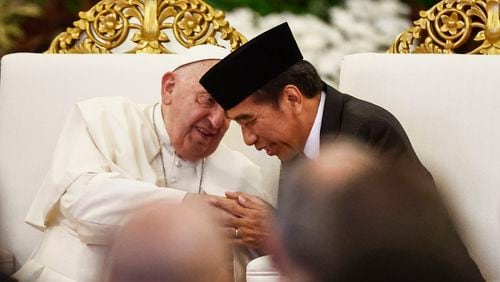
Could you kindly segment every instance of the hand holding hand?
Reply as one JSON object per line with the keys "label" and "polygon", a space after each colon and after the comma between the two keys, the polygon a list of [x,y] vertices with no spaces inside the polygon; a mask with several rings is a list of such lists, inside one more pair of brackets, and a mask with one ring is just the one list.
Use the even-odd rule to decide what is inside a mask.
{"label": "hand holding hand", "polygon": [[265,242],[269,235],[270,230],[268,221],[271,215],[272,207],[259,197],[239,192],[226,192],[226,198],[212,198],[210,201],[212,205],[221,209],[233,216],[226,218],[225,224],[227,235],[233,238],[233,243],[245,246],[256,250],[262,254],[266,254]]}
{"label": "hand holding hand", "polygon": [[[214,218],[215,222],[225,228],[227,222],[231,220],[234,216],[226,211],[222,209],[214,207],[212,203],[217,201],[226,199],[227,198],[212,195],[202,194],[187,193],[184,198],[182,204],[187,205],[196,209],[202,209],[210,214]],[[228,237],[231,238],[234,236],[234,230],[232,236]],[[227,230],[222,230],[225,232]]]}

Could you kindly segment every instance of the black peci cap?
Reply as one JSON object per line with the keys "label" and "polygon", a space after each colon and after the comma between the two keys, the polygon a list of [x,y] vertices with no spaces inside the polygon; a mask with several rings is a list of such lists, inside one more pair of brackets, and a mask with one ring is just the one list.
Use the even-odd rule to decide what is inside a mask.
{"label": "black peci cap", "polygon": [[201,84],[225,110],[228,110],[236,105],[284,71],[293,65],[301,61],[303,57],[287,23],[285,22],[259,35],[242,46],[227,56],[211,68],[200,80]]}

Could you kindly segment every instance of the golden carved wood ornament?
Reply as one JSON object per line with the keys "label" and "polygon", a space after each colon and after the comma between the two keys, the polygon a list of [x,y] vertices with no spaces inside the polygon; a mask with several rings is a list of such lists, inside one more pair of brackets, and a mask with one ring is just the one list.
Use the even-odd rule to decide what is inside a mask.
{"label": "golden carved wood ornament", "polygon": [[216,10],[201,0],[102,0],[88,11],[79,13],[80,19],[74,22],[74,26],[59,34],[51,43],[48,53],[113,53],[113,49],[128,41],[132,41],[135,45],[124,53],[174,53],[171,49],[167,48],[167,44],[179,44],[186,48],[202,44],[211,44],[222,45],[220,40],[229,41],[232,51],[246,42],[245,37],[229,25],[222,11]]}
{"label": "golden carved wood ornament", "polygon": [[500,22],[499,18],[500,4],[498,0],[443,0],[428,10],[420,12],[420,18],[414,22],[413,26],[398,36],[388,51],[390,53],[452,53],[475,54],[500,54]]}

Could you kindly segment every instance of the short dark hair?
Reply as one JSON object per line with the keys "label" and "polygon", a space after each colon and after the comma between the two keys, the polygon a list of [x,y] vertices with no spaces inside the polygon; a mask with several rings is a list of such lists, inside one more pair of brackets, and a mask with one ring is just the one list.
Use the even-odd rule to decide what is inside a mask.
{"label": "short dark hair", "polygon": [[310,98],[314,97],[319,94],[324,87],[324,83],[321,79],[313,65],[306,60],[302,60],[293,65],[273,79],[265,84],[265,85],[256,91],[253,95],[254,102],[259,103],[267,103],[272,102],[276,107],[278,104],[282,89],[287,85],[291,84],[297,86],[304,96]]}

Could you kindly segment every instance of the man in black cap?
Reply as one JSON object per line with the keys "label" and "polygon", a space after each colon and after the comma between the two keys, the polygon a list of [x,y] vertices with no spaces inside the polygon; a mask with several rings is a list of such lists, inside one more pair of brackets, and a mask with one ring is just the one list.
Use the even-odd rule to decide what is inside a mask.
{"label": "man in black cap", "polygon": [[[200,82],[204,87],[224,109],[229,118],[238,122],[241,127],[245,143],[250,146],[254,145],[257,150],[265,149],[268,155],[277,157],[282,161],[285,168],[290,161],[304,156],[314,160],[319,154],[320,145],[341,135],[353,138],[381,153],[392,156],[396,159],[410,159],[431,179],[430,175],[418,159],[403,128],[394,116],[383,108],[340,92],[323,82],[312,65],[304,60],[290,29],[286,22],[261,34],[227,56],[213,67],[201,78]],[[215,203],[238,216],[239,222],[233,223],[243,241],[263,242],[259,235],[266,232],[255,232],[259,227],[250,223],[257,222],[254,217],[262,217],[267,205],[255,197],[236,193],[229,193],[228,198],[238,200],[247,210],[242,209],[229,201]],[[248,233],[255,234],[250,238],[246,237]],[[254,214],[248,214],[250,209]]]}
{"label": "man in black cap", "polygon": [[407,153],[416,158],[408,138],[400,124],[392,114],[380,107],[339,92],[322,81],[315,69],[310,63],[304,60],[290,29],[286,22],[263,33],[229,55],[215,65],[201,78],[200,82],[226,111],[229,118],[238,122],[241,126],[245,142],[249,145],[254,145],[257,150],[265,150],[271,156],[276,155],[281,161],[286,162],[303,153],[309,158],[317,158],[321,141],[329,137],[334,138],[340,134],[350,136],[374,147],[381,152],[391,152],[395,154]]}

